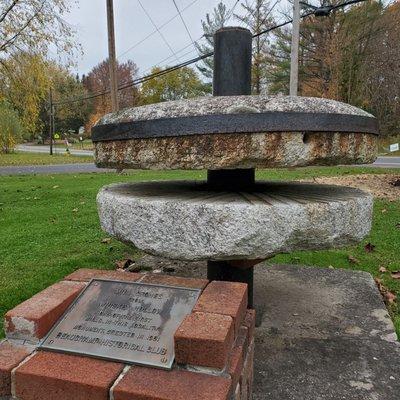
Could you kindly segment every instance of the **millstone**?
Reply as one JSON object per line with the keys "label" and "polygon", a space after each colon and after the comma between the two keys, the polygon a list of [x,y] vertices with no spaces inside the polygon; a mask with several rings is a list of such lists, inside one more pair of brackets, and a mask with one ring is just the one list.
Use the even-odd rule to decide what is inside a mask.
{"label": "millstone", "polygon": [[97,198],[99,212],[102,228],[111,235],[148,253],[168,258],[187,260],[265,259],[278,253],[303,250],[334,248],[359,242],[367,235],[371,226],[373,196],[357,189],[345,187],[299,183],[269,182],[256,183],[252,191],[239,192],[211,191],[204,182],[174,182],[158,182],[115,184],[102,188]]}
{"label": "millstone", "polygon": [[147,169],[225,169],[281,167],[370,163],[375,160],[377,152],[377,123],[375,118],[361,109],[333,100],[316,98],[281,96],[229,96],[207,97],[192,100],[172,101],[128,109],[104,116],[92,130],[92,139],[95,144],[95,164],[100,167]]}

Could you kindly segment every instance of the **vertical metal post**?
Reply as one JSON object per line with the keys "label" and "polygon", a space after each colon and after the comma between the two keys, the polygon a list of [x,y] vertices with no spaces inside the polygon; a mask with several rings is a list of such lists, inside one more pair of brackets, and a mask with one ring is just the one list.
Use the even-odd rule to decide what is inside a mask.
{"label": "vertical metal post", "polygon": [[214,36],[214,62],[213,85],[213,96],[247,95],[251,94],[251,74],[252,52],[252,37],[251,32],[247,29],[236,27],[227,27],[217,31]]}
{"label": "vertical metal post", "polygon": [[299,50],[299,41],[300,19],[300,5],[299,0],[294,0],[293,7],[293,19],[292,30],[291,53],[290,81],[290,87],[289,94],[292,96],[297,96],[298,92],[298,84]]}
{"label": "vertical metal post", "polygon": [[50,88],[49,97],[49,141],[50,155],[53,155],[53,125],[54,121],[53,116],[54,111],[53,104],[52,88]]}
{"label": "vertical metal post", "polygon": [[[214,59],[213,96],[251,95],[252,38],[252,33],[247,29],[236,27],[226,27],[217,31],[214,36]],[[231,261],[208,261],[207,275],[209,280],[221,280],[237,282],[243,282],[248,284],[248,307],[253,308],[253,266],[248,267],[248,260],[235,260],[233,266]],[[231,170],[209,170],[207,174],[207,183],[212,190],[249,190],[255,182],[255,169],[233,169]]]}
{"label": "vertical metal post", "polygon": [[110,86],[110,93],[112,109],[113,112],[118,111],[119,108],[117,91],[118,89],[117,77],[116,62],[115,41],[114,18],[113,4],[113,0],[107,0],[107,16],[108,38],[109,62]]}

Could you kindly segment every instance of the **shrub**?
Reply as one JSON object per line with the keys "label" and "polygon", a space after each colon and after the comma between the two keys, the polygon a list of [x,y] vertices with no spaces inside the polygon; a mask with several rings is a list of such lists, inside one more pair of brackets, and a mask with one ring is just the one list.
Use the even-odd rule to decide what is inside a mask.
{"label": "shrub", "polygon": [[13,151],[16,144],[22,140],[22,128],[19,117],[17,112],[10,107],[7,103],[3,102],[0,105],[0,153],[9,153]]}

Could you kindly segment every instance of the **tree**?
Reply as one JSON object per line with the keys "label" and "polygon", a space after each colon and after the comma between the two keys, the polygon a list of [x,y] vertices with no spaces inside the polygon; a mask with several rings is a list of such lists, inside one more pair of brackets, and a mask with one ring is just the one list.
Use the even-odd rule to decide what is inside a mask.
{"label": "tree", "polygon": [[22,139],[22,130],[18,115],[18,114],[9,104],[4,101],[0,102],[0,153],[9,153],[14,150],[15,145]]}
{"label": "tree", "polygon": [[[400,128],[400,64],[398,56],[400,49],[400,28],[398,22],[400,18],[400,3],[396,3],[385,6],[380,1],[370,0],[363,3],[332,12],[329,17],[322,18],[312,17],[302,20],[300,32],[299,82],[301,95],[331,98],[346,102],[364,109],[377,116],[381,131],[385,135],[398,132]],[[290,65],[290,29],[283,29],[276,32],[271,48],[271,64],[268,70],[271,92],[287,94]]]}
{"label": "tree", "polygon": [[[202,26],[206,43],[204,44],[200,44],[196,43],[196,47],[199,53],[202,55],[208,54],[214,50],[214,40],[213,36],[216,31],[221,28],[225,26],[231,15],[227,10],[225,5],[220,1],[217,6],[213,10],[212,16],[208,12],[206,15],[206,20],[201,21]],[[201,65],[198,65],[197,68],[204,77],[208,79],[212,79],[213,75],[213,57],[209,57],[201,61]]]}
{"label": "tree", "polygon": [[48,100],[48,96],[50,84],[47,72],[47,63],[42,56],[34,53],[26,52],[20,52],[3,62],[8,70],[13,72],[3,76],[0,82],[0,92],[2,97],[8,101],[19,114],[21,124],[23,128],[25,138],[32,138],[41,131],[43,127],[43,123],[40,118],[40,112],[42,103]]}
{"label": "tree", "polygon": [[[277,2],[275,2],[272,6],[268,0],[260,0],[252,1],[246,0],[242,5],[244,15],[235,14],[235,17],[247,27],[253,34],[257,34],[273,26],[274,22],[272,12]],[[263,88],[265,91],[267,84],[266,80],[267,58],[270,44],[269,40],[269,36],[265,34],[261,36],[257,36],[253,42],[252,63],[252,92],[259,95]]]}
{"label": "tree", "polygon": [[[55,109],[55,126],[57,132],[67,133],[70,129],[77,133],[80,127],[84,125],[93,109],[93,105],[91,100],[75,101],[70,100],[86,97],[88,93],[79,77],[73,74],[67,68],[57,65],[49,64],[46,73],[49,78],[50,83],[53,93],[53,100],[56,104]],[[43,123],[43,137],[47,137],[49,130],[49,120],[48,97],[42,103],[40,117]]]}
{"label": "tree", "polygon": [[[148,104],[171,100],[176,100],[206,95],[210,90],[209,86],[201,81],[195,71],[188,67],[184,67],[154,78],[147,81],[142,84],[141,92],[143,104]],[[156,67],[152,69],[151,73],[159,73],[163,69]]]}
{"label": "tree", "polygon": [[[82,78],[83,84],[87,91],[91,93],[99,93],[107,91],[110,87],[109,84],[110,80],[108,58],[98,64],[90,71],[88,75]],[[86,127],[88,131],[100,117],[109,112],[111,112],[111,100],[109,94],[106,94],[93,99],[93,111],[89,118]],[[119,86],[131,82],[137,77],[138,71],[137,65],[131,60],[121,63],[117,62],[117,79]],[[118,91],[118,99],[120,108],[132,107],[138,104],[140,100],[140,94],[138,89],[135,85],[131,87]]]}
{"label": "tree", "polygon": [[54,46],[60,54],[71,56],[75,46],[73,28],[63,19],[63,15],[69,12],[69,0],[31,0],[27,1],[17,0],[3,0],[0,5],[0,65],[3,59],[13,55],[22,51],[37,52],[41,54],[47,54],[50,46]]}

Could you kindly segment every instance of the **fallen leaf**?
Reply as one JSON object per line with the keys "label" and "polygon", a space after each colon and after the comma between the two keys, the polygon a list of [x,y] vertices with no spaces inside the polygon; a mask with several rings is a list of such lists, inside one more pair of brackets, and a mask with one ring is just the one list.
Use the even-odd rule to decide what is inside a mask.
{"label": "fallen leaf", "polygon": [[101,243],[109,244],[110,243],[112,239],[110,238],[103,238],[101,241]]}
{"label": "fallen leaf", "polygon": [[124,270],[128,268],[133,262],[131,259],[123,259],[115,262],[117,269],[122,269]]}
{"label": "fallen leaf", "polygon": [[396,300],[396,295],[392,292],[388,290],[388,291],[385,292],[384,295],[385,300],[390,304],[393,304]]}
{"label": "fallen leaf", "polygon": [[54,184],[53,189],[55,189],[59,188],[59,185],[55,185]]}
{"label": "fallen leaf", "polygon": [[387,211],[387,209],[385,208],[381,210],[381,213],[386,213]]}
{"label": "fallen leaf", "polygon": [[387,272],[387,269],[385,267],[381,266],[379,269],[380,274],[381,273],[383,273]]}
{"label": "fallen leaf", "polygon": [[373,252],[376,246],[374,245],[369,242],[364,246],[365,251],[368,253]]}
{"label": "fallen leaf", "polygon": [[391,277],[394,279],[400,279],[400,271],[395,271],[391,273]]}
{"label": "fallen leaf", "polygon": [[348,261],[353,264],[358,264],[361,262],[358,259],[350,255],[348,257]]}
{"label": "fallen leaf", "polygon": [[396,295],[392,292],[386,287],[382,284],[382,280],[378,278],[375,278],[375,281],[380,292],[383,297],[385,302],[388,304],[393,304],[396,300],[397,299]]}
{"label": "fallen leaf", "polygon": [[78,208],[75,208],[71,211],[74,212],[78,212]]}

